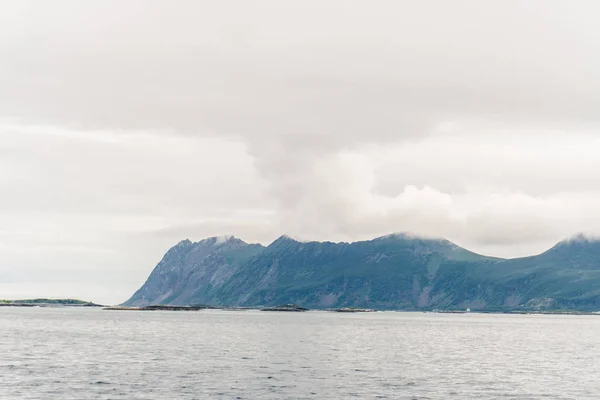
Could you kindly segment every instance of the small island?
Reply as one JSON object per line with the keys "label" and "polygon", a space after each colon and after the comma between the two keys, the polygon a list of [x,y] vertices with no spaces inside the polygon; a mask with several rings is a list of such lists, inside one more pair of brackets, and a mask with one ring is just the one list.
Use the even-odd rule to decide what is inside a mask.
{"label": "small island", "polygon": [[6,300],[0,300],[0,307],[105,307],[102,305],[91,302],[74,299],[55,299],[39,298],[37,299]]}
{"label": "small island", "polygon": [[150,305],[142,307],[126,307],[120,306],[106,307],[102,310],[119,311],[198,311],[211,308],[215,308],[213,307],[202,305],[179,306],[175,305],[166,305],[159,304],[155,305]]}
{"label": "small island", "polygon": [[265,308],[264,308],[259,311],[269,311],[288,312],[303,312],[308,311],[308,309],[297,305],[295,304],[283,304],[278,306]]}
{"label": "small island", "polygon": [[372,309],[363,308],[345,307],[344,308],[340,308],[332,309],[329,311],[335,312],[350,313],[369,312],[376,312],[376,310]]}

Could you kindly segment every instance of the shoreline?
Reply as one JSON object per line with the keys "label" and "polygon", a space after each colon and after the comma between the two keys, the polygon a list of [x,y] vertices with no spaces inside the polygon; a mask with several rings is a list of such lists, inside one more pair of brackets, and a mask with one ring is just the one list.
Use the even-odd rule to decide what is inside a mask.
{"label": "shoreline", "polygon": [[305,309],[301,310],[295,309],[288,309],[275,307],[271,308],[257,307],[212,307],[206,306],[200,307],[186,306],[154,305],[156,306],[138,307],[130,307],[114,306],[101,308],[102,310],[111,311],[197,311],[208,310],[231,311],[272,311],[295,313],[299,311],[308,312],[322,312],[348,314],[364,313],[366,314],[382,312],[422,313],[427,314],[492,314],[496,315],[500,314],[509,315],[579,315],[600,316],[600,311],[554,310],[507,310],[503,311],[499,310],[492,311],[480,310],[463,311],[459,310],[393,310],[387,309],[383,310],[371,309],[347,309],[343,308],[337,309]]}
{"label": "shoreline", "polygon": [[558,309],[551,310],[529,309],[499,309],[489,310],[481,309],[477,310],[465,309],[381,309],[354,307],[322,308],[309,309],[295,304],[284,304],[277,306],[252,306],[246,307],[230,306],[216,306],[200,304],[184,305],[157,304],[133,307],[117,305],[113,306],[107,306],[91,302],[73,299],[52,299],[40,298],[38,299],[6,300],[0,300],[0,307],[13,307],[30,308],[34,307],[57,308],[73,307],[78,308],[94,308],[109,311],[192,311],[211,310],[234,311],[271,311],[288,312],[311,311],[345,313],[399,312],[409,312],[439,314],[496,314],[519,315],[579,315],[600,316],[600,311],[593,311]]}

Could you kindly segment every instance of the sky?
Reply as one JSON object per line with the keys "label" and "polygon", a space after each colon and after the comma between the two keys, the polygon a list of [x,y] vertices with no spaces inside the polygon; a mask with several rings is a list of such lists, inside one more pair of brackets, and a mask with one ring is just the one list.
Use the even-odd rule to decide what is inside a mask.
{"label": "sky", "polygon": [[283,233],[304,240],[356,241],[396,232],[444,238],[487,256],[515,257],[535,254],[576,233],[600,234],[600,29],[597,20],[600,8],[598,1],[508,0],[500,2],[427,0],[422,1],[280,0],[163,1],[159,0],[5,0],[0,3],[0,298],[73,297],[109,304],[124,302],[143,282],[164,253],[178,241],[231,234],[249,242],[268,244]]}

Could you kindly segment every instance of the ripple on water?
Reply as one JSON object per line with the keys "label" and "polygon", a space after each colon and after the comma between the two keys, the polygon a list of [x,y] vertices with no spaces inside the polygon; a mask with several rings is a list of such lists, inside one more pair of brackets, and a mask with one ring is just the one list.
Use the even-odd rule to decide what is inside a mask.
{"label": "ripple on water", "polygon": [[335,313],[307,313],[297,316],[227,311],[189,314],[167,313],[135,313],[95,310],[35,309],[8,309],[0,309],[0,391],[2,399],[72,398],[81,400],[96,399],[152,399],[175,398],[185,400],[201,398],[324,399],[356,398],[425,399],[459,398],[464,399],[542,398],[549,399],[599,399],[600,395],[597,373],[600,369],[600,358],[593,350],[600,347],[600,318],[590,317],[521,316],[462,314],[381,313],[349,319],[341,318]]}

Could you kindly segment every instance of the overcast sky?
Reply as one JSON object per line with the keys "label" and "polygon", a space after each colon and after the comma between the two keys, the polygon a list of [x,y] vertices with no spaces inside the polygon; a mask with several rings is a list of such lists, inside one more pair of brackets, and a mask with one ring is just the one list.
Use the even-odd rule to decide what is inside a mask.
{"label": "overcast sky", "polygon": [[397,231],[447,238],[480,253],[509,257],[535,254],[575,232],[600,233],[600,9],[598,1],[346,1],[207,1],[97,0],[49,1],[3,0],[0,4],[0,298],[51,296],[74,297],[105,303],[122,303],[139,287],[166,250],[181,239],[233,234],[247,241],[267,244],[284,232],[304,240],[355,241]]}

